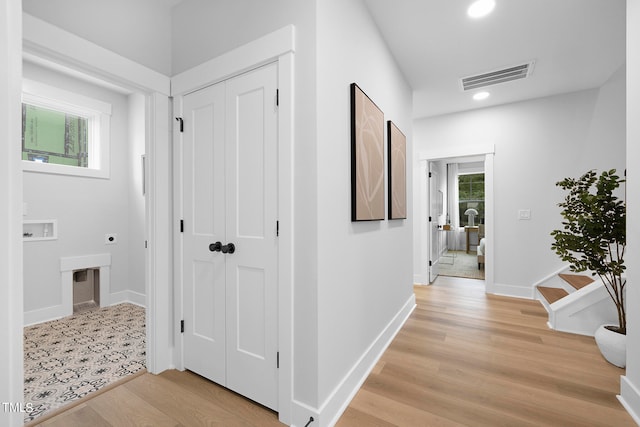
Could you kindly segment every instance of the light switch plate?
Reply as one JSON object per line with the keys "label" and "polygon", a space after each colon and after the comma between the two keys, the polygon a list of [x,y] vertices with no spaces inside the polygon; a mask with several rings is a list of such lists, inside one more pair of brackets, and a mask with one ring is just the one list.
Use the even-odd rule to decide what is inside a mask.
{"label": "light switch plate", "polygon": [[521,220],[530,220],[531,218],[531,210],[528,209],[518,210],[518,219]]}

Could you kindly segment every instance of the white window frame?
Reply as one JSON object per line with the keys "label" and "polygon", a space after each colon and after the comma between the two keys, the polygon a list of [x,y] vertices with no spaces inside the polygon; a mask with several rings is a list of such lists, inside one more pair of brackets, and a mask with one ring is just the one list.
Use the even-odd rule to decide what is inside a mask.
{"label": "white window frame", "polygon": [[106,179],[110,179],[110,121],[112,109],[111,104],[82,95],[54,87],[40,82],[23,79],[22,102],[27,104],[46,108],[87,118],[89,123],[88,130],[88,167],[82,167],[49,163],[43,163],[26,160],[22,161],[23,171],[54,174],[70,175]]}

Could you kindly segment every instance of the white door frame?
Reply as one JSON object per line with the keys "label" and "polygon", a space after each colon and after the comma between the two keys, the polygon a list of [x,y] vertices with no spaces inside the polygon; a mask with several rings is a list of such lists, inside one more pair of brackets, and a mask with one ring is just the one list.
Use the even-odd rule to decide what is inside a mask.
{"label": "white door frame", "polygon": [[173,367],[171,338],[172,316],[170,305],[172,295],[171,268],[172,246],[171,237],[171,179],[167,173],[170,169],[169,110],[170,81],[168,77],[39,19],[23,13],[23,40],[24,52],[55,63],[65,71],[91,77],[142,93],[146,98],[146,156],[148,163],[148,188],[146,204],[146,236],[148,243],[146,261],[145,282],[147,314],[146,324],[147,354],[147,370],[155,374]]}
{"label": "white door frame", "polygon": [[[20,403],[24,401],[23,344],[23,312],[22,211],[22,170],[19,143],[9,144],[5,141],[19,141],[21,136],[21,124],[20,101],[21,97],[22,41],[21,2],[9,1],[0,1],[0,63],[0,131],[3,142],[0,146],[0,168],[1,172],[0,185],[0,197],[3,201],[0,210],[0,325],[0,343],[3,347],[0,351],[0,402]],[[23,425],[23,414],[18,411],[11,411],[2,409],[0,413],[0,424],[15,427]]]}
{"label": "white door frame", "polygon": [[[438,185],[438,173],[432,171],[432,163],[425,160],[426,172],[421,179],[426,180],[427,194],[427,198],[426,202],[427,206],[427,218],[421,219],[427,221],[428,236],[427,245],[427,253],[429,261],[427,271],[427,283],[432,283],[438,275],[439,270],[441,253],[439,244],[440,240],[440,236],[438,236],[438,244],[437,257],[434,257],[434,249],[433,245],[435,240],[433,235],[434,225],[439,228],[437,224],[439,220],[438,214],[432,210],[434,199],[438,196],[431,190],[434,188],[431,183],[435,182]],[[425,259],[420,261],[424,263]],[[434,272],[436,273],[434,277]]]}
{"label": "white door frame", "polygon": [[[174,98],[174,117],[181,117],[183,96],[202,88],[233,77],[268,63],[277,62],[278,66],[279,107],[278,126],[278,215],[279,219],[278,304],[278,341],[279,346],[278,397],[279,421],[290,425],[292,416],[293,352],[293,327],[292,323],[293,297],[293,140],[294,121],[293,116],[294,101],[293,84],[295,31],[293,26],[289,25],[177,75],[171,79],[171,94]],[[175,252],[173,269],[175,281],[173,315],[178,320],[183,318],[181,257],[182,249],[182,238],[177,226],[173,235]],[[174,204],[174,218],[182,218],[181,181],[181,151],[179,126],[174,126],[173,138]],[[176,344],[174,357],[177,369],[184,369],[182,354],[182,337],[179,328],[175,328],[174,340]]]}
{"label": "white door frame", "polygon": [[[488,243],[486,247],[485,282],[485,291],[488,293],[495,293],[494,278],[494,236],[495,227],[494,222],[494,155],[495,149],[493,145],[468,146],[467,147],[435,149],[418,153],[417,158],[420,164],[420,170],[427,168],[430,161],[435,161],[439,160],[459,157],[478,156],[484,156],[485,174],[485,225],[486,223],[485,236]],[[419,254],[427,254],[429,249],[430,227],[418,227],[419,232],[417,249]],[[425,270],[420,272],[428,280],[429,274],[427,265]],[[428,206],[428,201],[419,203],[421,210]],[[425,218],[428,212],[420,212],[417,218]],[[426,197],[426,192],[420,192],[420,199]]]}

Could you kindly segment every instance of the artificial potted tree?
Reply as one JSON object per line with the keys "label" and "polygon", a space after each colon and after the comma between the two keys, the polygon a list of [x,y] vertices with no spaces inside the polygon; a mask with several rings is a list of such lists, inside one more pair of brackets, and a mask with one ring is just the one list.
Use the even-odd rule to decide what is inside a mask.
{"label": "artificial potted tree", "polygon": [[600,277],[617,310],[618,325],[603,325],[595,332],[595,339],[605,359],[616,366],[626,367],[626,322],[625,289],[626,283],[624,259],[626,243],[626,209],[624,201],[613,194],[625,180],[616,175],[616,169],[607,171],[603,171],[598,177],[593,169],[577,179],[567,178],[555,184],[568,192],[563,203],[558,204],[562,208],[563,230],[554,230],[551,234],[555,240],[551,247],[565,262],[570,262],[571,270],[576,272],[589,271]]}

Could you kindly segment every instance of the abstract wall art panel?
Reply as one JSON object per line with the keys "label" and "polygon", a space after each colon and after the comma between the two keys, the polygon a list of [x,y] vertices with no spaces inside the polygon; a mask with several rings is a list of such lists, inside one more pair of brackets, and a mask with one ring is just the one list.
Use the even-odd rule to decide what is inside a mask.
{"label": "abstract wall art panel", "polygon": [[406,137],[393,122],[387,121],[388,139],[388,158],[389,200],[388,211],[389,219],[406,219],[407,215],[406,176]]}
{"label": "abstract wall art panel", "polygon": [[385,220],[384,157],[384,114],[376,105],[356,84],[352,82],[351,87],[351,145],[352,167],[351,175],[352,195],[352,221]]}

